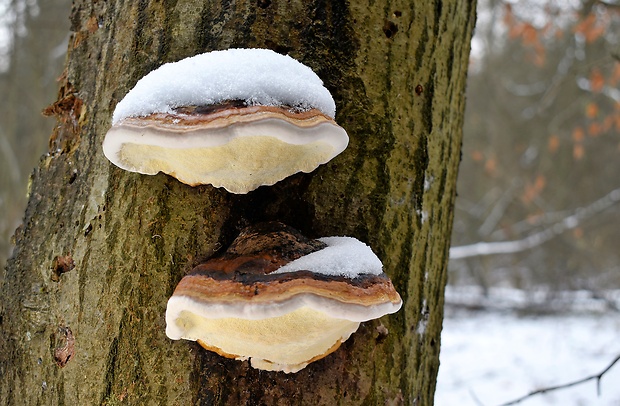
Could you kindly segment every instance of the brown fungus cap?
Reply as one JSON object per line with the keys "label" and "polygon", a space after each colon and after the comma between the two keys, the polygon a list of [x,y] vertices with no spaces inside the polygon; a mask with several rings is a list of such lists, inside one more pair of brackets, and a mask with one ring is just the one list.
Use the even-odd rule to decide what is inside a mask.
{"label": "brown fungus cap", "polygon": [[[348,237],[334,237],[318,240],[309,240],[295,230],[280,223],[270,222],[245,229],[222,256],[199,265],[181,280],[169,302],[166,314],[167,327],[166,332],[170,338],[196,340],[204,347],[221,355],[238,359],[251,359],[252,366],[259,369],[296,372],[315,360],[322,358],[333,351],[357,329],[360,323],[398,310],[402,302],[388,277],[380,270],[376,270],[376,257],[367,245]],[[349,269],[342,272],[321,271],[326,263],[333,262],[337,269],[340,265],[332,258],[346,256],[341,251],[352,244],[359,250],[361,245],[371,254],[370,261],[360,260],[351,266],[363,268],[352,274]],[[316,265],[318,271],[311,269],[299,269],[291,271],[299,261]],[[339,245],[340,238],[346,238],[345,245]],[[360,258],[359,252],[354,252],[353,257]]]}

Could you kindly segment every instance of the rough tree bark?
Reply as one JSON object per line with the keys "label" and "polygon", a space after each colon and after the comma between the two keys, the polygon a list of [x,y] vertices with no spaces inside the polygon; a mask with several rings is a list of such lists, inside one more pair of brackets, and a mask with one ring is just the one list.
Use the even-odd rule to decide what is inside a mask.
{"label": "rough tree bark", "polygon": [[[47,110],[59,120],[50,140],[50,151],[34,172],[23,226],[15,232],[16,249],[1,277],[0,404],[231,404],[432,404],[438,365],[444,287],[464,110],[464,90],[470,42],[475,16],[475,2],[459,1],[241,1],[199,2],[190,0],[110,2],[75,0],[71,16],[73,36],[58,101]],[[292,56],[313,68],[333,93],[338,107],[337,120],[352,137],[347,151],[311,174],[299,174],[241,197],[207,186],[191,188],[165,175],[145,176],[124,172],[111,165],[102,154],[101,143],[116,104],[140,77],[162,64],[206,51],[234,47],[266,47]],[[164,335],[164,307],[177,282],[189,269],[229,244],[243,226],[264,220],[281,220],[309,236],[352,235],[370,244],[380,258],[405,302],[401,312],[364,325],[338,351],[293,375],[256,371],[243,362],[222,358],[188,341],[173,342]]]}

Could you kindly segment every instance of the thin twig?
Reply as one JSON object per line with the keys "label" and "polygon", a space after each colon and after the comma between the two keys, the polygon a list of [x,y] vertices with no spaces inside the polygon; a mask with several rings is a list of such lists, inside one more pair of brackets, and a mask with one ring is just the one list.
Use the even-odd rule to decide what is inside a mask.
{"label": "thin twig", "polygon": [[469,392],[469,393],[473,400],[476,404],[478,406],[484,406],[484,404],[479,400],[474,391],[470,389]]}
{"label": "thin twig", "polygon": [[600,388],[600,382],[602,378],[620,359],[620,355],[618,355],[604,370],[597,374],[586,377],[575,381],[560,385],[558,385],[541,389],[531,392],[526,395],[509,402],[499,405],[502,406],[507,406],[514,405],[523,401],[532,396],[570,387],[578,385],[587,382],[591,380],[596,380],[597,384],[597,394],[599,397],[601,393]]}
{"label": "thin twig", "polygon": [[556,223],[549,226],[540,231],[518,240],[493,242],[480,242],[467,245],[451,247],[449,252],[450,260],[501,254],[507,254],[520,252],[537,247],[568,230],[574,229],[584,220],[597,214],[620,202],[620,188],[617,188],[597,200],[582,208],[575,210],[573,214]]}

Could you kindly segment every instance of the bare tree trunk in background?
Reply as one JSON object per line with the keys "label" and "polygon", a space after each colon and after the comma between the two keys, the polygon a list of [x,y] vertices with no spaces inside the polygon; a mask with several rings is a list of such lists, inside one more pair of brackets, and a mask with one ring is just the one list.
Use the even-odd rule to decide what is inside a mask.
{"label": "bare tree trunk in background", "polygon": [[[475,2],[449,1],[410,2],[274,1],[269,0],[208,2],[183,1],[91,2],[78,0],[74,3],[68,65],[58,102],[53,109],[60,123],[52,135],[51,154],[41,162],[35,173],[23,227],[16,232],[16,247],[1,280],[0,404],[129,404],[432,404],[438,365],[444,287],[464,109],[464,90],[470,42],[475,16]],[[348,150],[312,174],[300,174],[243,197],[207,186],[192,188],[164,175],[146,176],[124,172],[111,165],[102,154],[101,144],[115,106],[140,77],[162,64],[209,50],[232,47],[267,47],[292,56],[313,68],[333,93],[338,107],[337,120],[352,138]],[[243,226],[276,218],[311,236],[352,235],[372,245],[405,301],[401,312],[363,325],[338,351],[293,375],[252,370],[246,363],[227,359],[203,350],[193,342],[168,340],[164,332],[165,303],[182,276],[200,261],[229,244]],[[61,263],[70,256],[76,268]]]}

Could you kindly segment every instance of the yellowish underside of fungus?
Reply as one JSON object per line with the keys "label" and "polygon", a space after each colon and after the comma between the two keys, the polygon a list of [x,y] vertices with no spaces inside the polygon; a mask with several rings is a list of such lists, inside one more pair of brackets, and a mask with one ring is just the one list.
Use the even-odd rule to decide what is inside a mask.
{"label": "yellowish underside of fungus", "polygon": [[360,323],[331,317],[322,312],[303,307],[281,316],[257,320],[249,320],[237,318],[205,318],[188,311],[182,311],[174,321],[178,328],[184,332],[184,339],[197,340],[208,349],[215,351],[221,355],[239,359],[251,358],[252,366],[259,369],[283,371],[288,373],[300,371],[310,362],[322,358],[335,350],[358,328]]}
{"label": "yellowish underside of fungus", "polygon": [[[138,173],[155,174],[161,171],[177,178],[182,182],[193,186],[208,183],[218,187],[224,187],[229,191],[235,193],[246,193],[262,185],[271,185],[295,172],[311,172],[332,156],[334,150],[333,146],[325,142],[318,141],[301,145],[290,144],[269,136],[248,136],[235,138],[223,145],[211,147],[185,149],[181,148],[165,148],[160,146],[125,143],[121,146],[119,153],[120,162],[127,167],[135,168]],[[276,161],[280,165],[273,165]]]}

